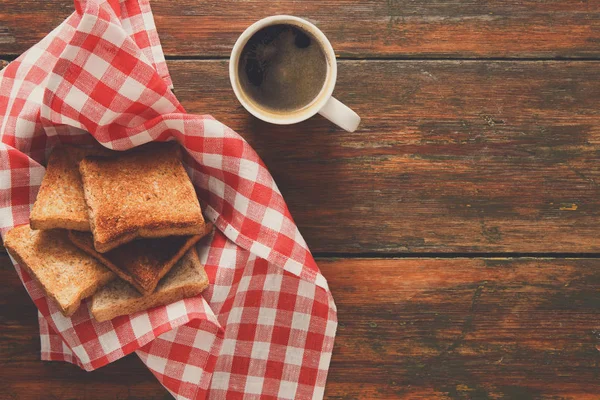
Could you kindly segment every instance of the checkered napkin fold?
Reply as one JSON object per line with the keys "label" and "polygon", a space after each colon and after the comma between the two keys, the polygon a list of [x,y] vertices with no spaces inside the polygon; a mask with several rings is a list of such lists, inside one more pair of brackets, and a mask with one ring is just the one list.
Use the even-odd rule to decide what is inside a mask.
{"label": "checkered napkin fold", "polygon": [[72,317],[65,317],[25,270],[15,264],[16,270],[39,310],[42,359],[68,361],[89,371],[99,368],[134,351],[164,386],[178,399],[215,398],[322,398],[337,325],[335,304],[326,283],[300,234],[271,175],[252,148],[235,132],[208,116],[188,115],[170,90],[171,82],[147,0],[104,1],[100,0],[75,1],[76,11],[40,42],[7,66],[0,74],[0,227],[3,234],[14,226],[26,223],[44,173],[43,164],[52,148],[62,143],[85,144],[96,140],[110,149],[123,150],[151,141],[176,140],[187,150],[183,160],[204,205],[205,215],[218,229],[198,250],[211,284],[202,295],[100,324],[91,318],[86,302]]}

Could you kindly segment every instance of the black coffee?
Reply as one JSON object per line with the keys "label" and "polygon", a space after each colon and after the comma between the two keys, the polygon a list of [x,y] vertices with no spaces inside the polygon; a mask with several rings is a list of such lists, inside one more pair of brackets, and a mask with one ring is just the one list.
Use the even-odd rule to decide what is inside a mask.
{"label": "black coffee", "polygon": [[311,34],[293,25],[280,24],[267,27],[254,34],[245,46],[242,51],[239,63],[239,75],[242,88],[251,101],[270,111],[279,112],[298,110],[311,103],[322,89],[327,75],[327,61],[320,44]]}

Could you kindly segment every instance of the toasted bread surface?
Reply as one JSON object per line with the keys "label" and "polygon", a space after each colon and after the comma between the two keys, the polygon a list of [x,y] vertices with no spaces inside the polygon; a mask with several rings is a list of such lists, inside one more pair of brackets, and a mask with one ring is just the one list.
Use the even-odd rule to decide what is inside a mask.
{"label": "toasted bread surface", "polygon": [[86,157],[79,164],[91,228],[94,238],[94,246],[97,251],[103,253],[137,238],[155,238],[171,236],[197,235],[203,232],[205,224],[194,188],[182,164],[179,145],[172,143],[153,143],[112,158]]}
{"label": "toasted bread surface", "polygon": [[[175,236],[164,238],[135,240],[104,253],[97,252],[93,245],[93,239],[90,233],[71,231],[68,236],[75,245],[100,261],[107,267],[133,286],[142,294],[149,294],[154,291],[159,281],[191,247],[199,241],[204,235],[186,236]],[[209,232],[210,227],[208,225],[205,233]]]}
{"label": "toasted bread surface", "polygon": [[95,293],[98,289],[116,276],[98,261],[75,246],[69,241],[66,230],[32,230],[29,225],[21,225],[10,230],[5,236],[4,245],[15,260],[33,276],[41,285],[46,294],[55,300],[64,315],[69,316],[75,312],[83,299]]}
{"label": "toasted bread surface", "polygon": [[118,316],[130,314],[177,301],[181,299],[198,295],[208,286],[208,279],[205,271],[199,260],[196,250],[193,246],[176,264],[172,270],[161,280],[155,292],[147,295],[142,295],[126,282],[117,279],[102,288],[93,297],[90,307],[93,317],[100,322],[112,319]]}
{"label": "toasted bread surface", "polygon": [[83,231],[90,231],[88,216],[78,164],[87,155],[108,156],[114,153],[106,149],[98,147],[84,148],[68,146],[54,148],[49,158],[45,176],[42,181],[30,218],[31,228],[36,229],[55,229],[59,228]]}

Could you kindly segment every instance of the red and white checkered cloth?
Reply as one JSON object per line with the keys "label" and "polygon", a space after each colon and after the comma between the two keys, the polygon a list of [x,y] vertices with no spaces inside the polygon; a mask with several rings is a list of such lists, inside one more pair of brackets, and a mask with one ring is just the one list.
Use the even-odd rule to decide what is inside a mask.
{"label": "red and white checkered cloth", "polygon": [[176,140],[188,150],[184,160],[205,208],[206,217],[219,229],[198,248],[211,284],[203,295],[103,323],[91,319],[86,302],[70,319],[63,316],[53,302],[47,299],[37,282],[16,264],[15,268],[38,308],[43,359],[68,361],[88,370],[99,368],[134,351],[166,388],[178,399],[295,398],[322,398],[337,325],[335,304],[328,287],[294,222],[273,179],[255,152],[240,136],[211,117],[187,114],[170,90],[171,82],[147,0],[75,1],[76,11],[43,40],[0,71],[0,229],[3,234],[13,226],[26,223],[44,173],[43,163],[52,148],[61,143],[85,144],[96,140],[111,149],[124,150],[151,141]]}

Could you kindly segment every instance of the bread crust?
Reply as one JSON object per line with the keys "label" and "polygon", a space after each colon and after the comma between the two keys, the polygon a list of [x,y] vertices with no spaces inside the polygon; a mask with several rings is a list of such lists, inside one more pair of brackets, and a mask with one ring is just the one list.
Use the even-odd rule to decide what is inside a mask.
{"label": "bread crust", "polygon": [[95,259],[73,245],[67,237],[67,232],[63,230],[36,231],[31,229],[29,225],[21,225],[10,230],[5,236],[4,244],[11,255],[29,274],[39,282],[46,295],[54,300],[65,316],[71,316],[79,307],[82,300],[94,294],[97,290],[115,277],[113,273]]}
{"label": "bread crust", "polygon": [[87,208],[84,197],[83,188],[78,166],[80,160],[87,156],[110,156],[116,153],[99,146],[88,148],[69,146],[62,146],[54,149],[49,157],[46,171],[30,216],[30,224],[33,229],[66,229],[82,231],[90,231]]}
{"label": "bread crust", "polygon": [[85,157],[80,163],[79,167],[83,183],[85,199],[96,251],[103,253],[138,238],[158,238],[170,236],[186,236],[202,234],[205,224],[194,188],[182,164],[180,149],[177,144],[151,143],[114,158]]}
{"label": "bread crust", "polygon": [[76,246],[95,258],[125,281],[132,285],[142,294],[146,295],[154,292],[160,279],[164,277],[181,257],[204,236],[211,231],[212,225],[207,225],[204,234],[186,237],[182,236],[153,239],[144,239],[136,240],[105,253],[100,253],[95,250],[91,234],[82,232],[70,231],[69,238]]}
{"label": "bread crust", "polygon": [[110,320],[118,316],[131,314],[174,302],[182,299],[195,296],[201,293],[209,284],[207,275],[199,260],[196,250],[193,246],[177,263],[173,269],[169,272],[159,284],[156,291],[148,295],[141,295],[125,282],[120,280],[116,280],[107,285],[95,294],[90,305],[90,310],[95,319],[100,322]]}

